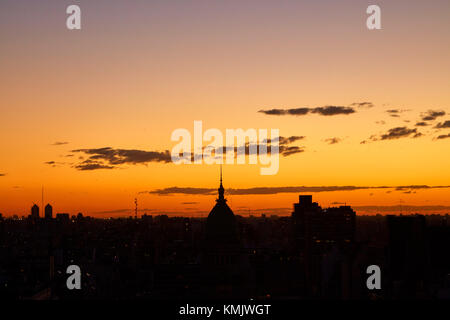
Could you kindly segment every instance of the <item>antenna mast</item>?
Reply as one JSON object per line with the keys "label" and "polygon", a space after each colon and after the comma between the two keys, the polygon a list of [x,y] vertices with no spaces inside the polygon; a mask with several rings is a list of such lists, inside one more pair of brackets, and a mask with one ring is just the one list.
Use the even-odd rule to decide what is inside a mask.
{"label": "antenna mast", "polygon": [[45,209],[44,211],[44,186],[42,186],[41,201],[41,209],[44,214]]}
{"label": "antenna mast", "polygon": [[137,219],[138,211],[138,205],[137,198],[135,198],[135,219]]}

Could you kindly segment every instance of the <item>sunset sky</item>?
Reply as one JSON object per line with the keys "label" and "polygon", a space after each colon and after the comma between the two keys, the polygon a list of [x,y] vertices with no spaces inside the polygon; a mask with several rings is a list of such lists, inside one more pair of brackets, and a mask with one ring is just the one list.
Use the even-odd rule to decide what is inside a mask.
{"label": "sunset sky", "polygon": [[[219,181],[219,165],[182,165],[152,160],[153,155],[172,149],[171,133],[179,127],[193,132],[193,120],[202,120],[204,129],[279,129],[282,137],[297,137],[288,146],[297,146],[295,153],[280,157],[279,173],[271,176],[260,175],[261,165],[223,165],[224,185],[230,207],[238,214],[289,214],[300,193],[309,193],[324,207],[346,203],[354,207],[358,214],[406,211],[428,213],[450,213],[450,4],[448,0],[422,1],[410,0],[380,1],[188,0],[170,1],[60,0],[48,1],[2,0],[0,4],[0,212],[4,215],[28,215],[33,202],[41,206],[41,190],[44,185],[45,201],[53,205],[55,212],[81,213],[98,217],[130,216],[134,209],[134,198],[138,198],[140,214],[206,215],[213,206]],[[78,3],[82,12],[82,30],[66,29],[66,6]],[[382,30],[368,30],[366,26],[366,7],[377,3],[381,8]],[[359,188],[331,188],[344,186]]]}

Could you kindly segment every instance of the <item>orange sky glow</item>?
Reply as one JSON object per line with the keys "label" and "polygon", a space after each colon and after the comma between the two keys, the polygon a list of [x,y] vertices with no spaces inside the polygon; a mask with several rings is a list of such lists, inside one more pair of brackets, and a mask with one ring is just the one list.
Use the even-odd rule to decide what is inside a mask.
{"label": "orange sky glow", "polygon": [[[7,0],[1,6],[9,10],[0,10],[0,89],[0,212],[4,215],[28,215],[33,202],[40,206],[43,185],[45,201],[52,204],[55,212],[81,213],[97,217],[116,217],[133,215],[135,197],[139,204],[139,213],[198,216],[206,216],[214,204],[215,193],[199,194],[198,188],[217,189],[219,184],[219,165],[152,162],[114,164],[101,158],[108,169],[80,170],[80,165],[93,155],[79,150],[103,148],[165,152],[177,144],[169,139],[176,128],[185,128],[192,132],[194,120],[202,120],[204,128],[279,129],[282,137],[302,136],[290,146],[297,146],[301,152],[281,157],[277,175],[260,175],[261,165],[223,165],[224,188],[232,190],[266,187],[273,191],[266,194],[226,194],[230,207],[238,214],[289,214],[300,192],[275,192],[278,187],[298,187],[355,186],[357,190],[309,192],[322,207],[346,204],[355,207],[357,214],[392,213],[450,213],[450,127],[444,124],[450,120],[450,25],[448,0],[437,6],[424,1],[380,1],[384,29],[370,32],[365,26],[365,4],[357,1],[279,1],[248,1],[192,1],[192,6],[164,1],[137,1],[132,8],[119,1],[79,1],[83,12],[83,30],[70,31],[65,28],[65,7],[71,1],[17,3]],[[323,115],[313,112],[303,115],[271,115],[259,111],[326,107],[338,106],[355,110],[349,114]],[[163,194],[159,192],[173,187],[184,188],[191,192]],[[404,127],[397,137],[391,129]]]}

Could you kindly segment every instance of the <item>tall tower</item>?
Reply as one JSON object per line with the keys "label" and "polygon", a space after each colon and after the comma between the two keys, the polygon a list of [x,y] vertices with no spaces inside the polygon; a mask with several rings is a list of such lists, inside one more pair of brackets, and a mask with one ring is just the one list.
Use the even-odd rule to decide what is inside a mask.
{"label": "tall tower", "polygon": [[48,203],[45,207],[45,219],[52,219],[52,215],[53,209],[51,205],[49,204]]}
{"label": "tall tower", "polygon": [[31,209],[31,217],[34,218],[38,219],[39,217],[39,206],[38,206],[35,204],[34,204]]}

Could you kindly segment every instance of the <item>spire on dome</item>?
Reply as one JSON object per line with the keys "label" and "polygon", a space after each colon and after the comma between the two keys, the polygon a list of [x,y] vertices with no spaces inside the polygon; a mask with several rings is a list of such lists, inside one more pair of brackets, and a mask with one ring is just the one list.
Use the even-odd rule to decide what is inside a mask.
{"label": "spire on dome", "polygon": [[218,190],[219,195],[219,199],[218,197],[217,202],[224,202],[227,200],[224,197],[224,190],[222,182],[222,165],[220,165],[220,186]]}

